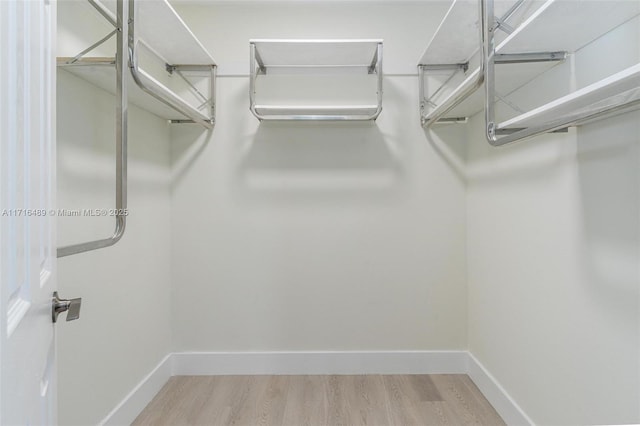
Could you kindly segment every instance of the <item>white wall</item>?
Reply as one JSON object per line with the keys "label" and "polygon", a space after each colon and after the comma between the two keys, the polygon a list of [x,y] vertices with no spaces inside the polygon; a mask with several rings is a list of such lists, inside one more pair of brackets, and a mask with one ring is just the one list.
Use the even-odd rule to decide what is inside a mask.
{"label": "white wall", "polygon": [[[467,200],[469,303],[469,349],[489,370],[536,424],[619,424],[640,422],[640,115],[636,112],[587,125],[563,134],[541,136],[526,142],[498,149],[490,147],[482,138],[483,117],[477,116],[469,128],[468,157],[469,182]],[[568,78],[546,79],[552,90],[565,91],[571,82],[579,87],[640,59],[639,26],[633,22],[579,52],[566,66],[570,70],[575,63],[575,72],[564,73]],[[553,72],[562,76],[562,69]]]}
{"label": "white wall", "polygon": [[[80,425],[97,424],[148,374],[169,351],[171,343],[170,294],[170,131],[167,121],[129,105],[128,174],[128,206],[130,214],[123,239],[112,247],[59,259],[59,290],[62,297],[83,297],[80,321],[58,324],[59,404],[59,423],[63,425]],[[58,69],[57,135],[58,153],[58,209],[115,208],[115,97],[64,70]],[[113,29],[86,1],[66,0],[58,2],[58,56],[73,56]],[[58,245],[64,245],[108,237],[114,232],[114,217],[58,217]],[[115,44],[113,39],[90,54],[108,56],[114,54]]]}
{"label": "white wall", "polygon": [[[174,177],[172,192],[172,257],[174,349],[212,351],[302,350],[463,349],[466,345],[465,222],[464,183],[426,139],[419,123],[415,66],[425,44],[447,7],[442,3],[382,5],[313,3],[302,4],[180,5],[177,10],[222,66],[218,86],[218,122],[211,136],[196,128],[174,126],[172,132]],[[228,77],[228,73],[247,74],[249,38],[385,38],[385,69],[412,74],[385,78],[384,110],[376,123],[259,123],[248,111],[248,76]]]}
{"label": "white wall", "polygon": [[[129,214],[127,228],[123,239],[113,247],[58,259],[58,280],[61,297],[83,297],[80,321],[58,324],[59,406],[59,424],[64,425],[98,424],[170,350],[170,240],[169,131],[167,122],[131,106],[129,112]],[[65,71],[58,71],[58,209],[114,208],[115,160],[114,97]],[[58,219],[59,245],[86,241],[111,235],[114,225],[114,218],[75,217]]]}

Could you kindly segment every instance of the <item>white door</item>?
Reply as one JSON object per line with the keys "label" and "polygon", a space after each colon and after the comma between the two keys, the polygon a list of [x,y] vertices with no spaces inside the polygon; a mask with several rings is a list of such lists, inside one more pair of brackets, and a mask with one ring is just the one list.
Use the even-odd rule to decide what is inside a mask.
{"label": "white door", "polygon": [[52,211],[55,207],[55,25],[56,21],[55,4],[52,0],[0,0],[0,304],[0,425],[43,425],[56,423],[56,375],[54,326],[52,322],[52,294],[56,287],[55,216]]}

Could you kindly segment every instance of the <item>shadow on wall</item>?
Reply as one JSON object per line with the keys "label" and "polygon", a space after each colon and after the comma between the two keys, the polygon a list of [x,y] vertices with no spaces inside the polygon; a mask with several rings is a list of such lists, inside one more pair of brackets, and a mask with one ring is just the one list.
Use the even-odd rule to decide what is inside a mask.
{"label": "shadow on wall", "polygon": [[404,166],[393,145],[380,131],[374,122],[319,123],[315,122],[261,122],[252,141],[246,146],[236,169],[233,181],[238,187],[233,190],[240,201],[253,200],[304,201],[304,202],[341,199],[345,201],[361,202],[365,201],[384,202],[403,193],[399,189],[405,184]]}
{"label": "shadow on wall", "polygon": [[173,186],[181,182],[189,170],[202,154],[215,131],[215,127],[212,129],[206,129],[198,124],[185,124],[180,126],[179,131],[183,137],[178,138],[174,137],[175,133],[172,129],[171,157],[173,162],[171,182]]}
{"label": "shadow on wall", "polygon": [[[640,253],[640,115],[634,112],[607,120],[607,126],[596,123],[578,128],[578,165],[584,228],[587,246],[585,255],[589,270],[589,282],[598,292],[597,299],[603,302],[607,299],[612,307],[612,312],[630,312],[621,308],[628,304],[637,306],[639,293],[640,271],[638,264]],[[617,291],[611,292],[614,287]]]}
{"label": "shadow on wall", "polygon": [[[492,147],[484,136],[484,119],[479,115],[475,115],[468,124],[438,124],[423,129],[425,137],[440,157],[456,174],[460,180],[466,183],[470,181],[476,183],[483,182],[500,184],[506,180],[513,181],[529,181],[539,178],[542,173],[548,177],[555,173],[560,173],[567,164],[573,161],[575,154],[572,142],[575,138],[573,132],[568,134],[560,133],[561,142],[558,141],[558,134],[542,135],[501,147]],[[541,144],[555,145],[552,149],[542,152],[537,148]]]}
{"label": "shadow on wall", "polygon": [[480,115],[476,115],[470,120],[467,146],[468,160],[466,174],[468,181],[474,184],[493,185],[497,188],[503,185],[514,186],[524,184],[528,185],[537,182],[551,182],[566,172],[567,168],[574,164],[576,155],[577,133],[575,128],[569,128],[567,133],[547,133],[498,147],[491,146],[484,135],[484,118]]}
{"label": "shadow on wall", "polygon": [[[115,96],[63,70],[59,70],[57,76],[57,154],[57,208],[62,210],[111,209],[115,208],[116,158]],[[169,182],[169,126],[166,121],[131,105],[129,110],[128,143],[127,147],[129,196],[128,203],[132,216],[138,206],[145,205],[146,200],[165,195]],[[70,213],[69,217],[60,214],[57,218],[59,246],[103,238],[113,233],[113,216],[77,216]]]}
{"label": "shadow on wall", "polygon": [[[59,70],[57,76],[57,140],[58,174],[64,183],[69,178],[86,188],[86,192],[113,193],[114,180],[116,141],[115,106],[115,96],[63,70]],[[167,182],[165,169],[168,165],[168,155],[167,148],[154,142],[169,130],[167,122],[132,105],[129,110],[127,156],[130,165],[129,177],[140,185],[146,185],[149,190],[163,189]]]}
{"label": "shadow on wall", "polygon": [[461,181],[466,182],[467,178],[467,156],[468,130],[466,124],[439,124],[429,128],[422,128],[426,138],[440,158],[445,161]]}

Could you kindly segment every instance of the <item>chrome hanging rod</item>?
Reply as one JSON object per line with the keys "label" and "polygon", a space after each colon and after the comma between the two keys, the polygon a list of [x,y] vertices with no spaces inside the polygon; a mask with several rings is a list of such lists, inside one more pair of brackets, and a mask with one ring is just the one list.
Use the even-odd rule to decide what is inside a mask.
{"label": "chrome hanging rod", "polygon": [[117,34],[117,47],[115,60],[116,70],[116,191],[115,202],[116,206],[115,229],[112,235],[107,238],[57,248],[58,258],[94,250],[111,246],[117,243],[122,237],[126,229],[127,205],[127,120],[128,115],[127,106],[127,79],[125,75],[128,59],[126,54],[128,39],[128,30],[126,24],[128,20],[128,12],[123,0],[117,0],[116,24]]}

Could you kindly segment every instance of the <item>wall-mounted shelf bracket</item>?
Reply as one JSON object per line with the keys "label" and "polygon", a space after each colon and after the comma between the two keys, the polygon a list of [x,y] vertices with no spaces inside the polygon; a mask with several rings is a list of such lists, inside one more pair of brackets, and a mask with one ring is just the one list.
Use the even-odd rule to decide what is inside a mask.
{"label": "wall-mounted shelf bracket", "polygon": [[438,122],[438,123],[443,124],[463,124],[468,122],[470,120],[466,117],[448,117],[446,118],[441,118]]}
{"label": "wall-mounted shelf bracket", "polygon": [[[382,40],[260,40],[250,40],[250,86],[249,90],[250,110],[259,120],[300,120],[331,121],[376,120],[382,109],[383,78],[382,61]],[[272,74],[282,75],[288,73],[303,75],[314,75],[327,73],[340,74],[350,74],[377,75],[375,90],[377,104],[356,105],[352,104],[336,105],[276,105],[268,103],[258,104],[256,90],[258,77],[265,79]]]}
{"label": "wall-mounted shelf bracket", "polygon": [[[419,82],[419,94],[421,101],[421,125],[426,126],[444,123],[465,123],[458,117],[443,117],[450,111],[466,99],[483,84],[485,63],[484,59],[480,57],[480,65],[473,70],[453,94],[440,104],[435,100],[453,79],[459,74],[467,74],[469,70],[469,62],[458,64],[418,64]],[[493,59],[494,64],[502,65],[553,62],[561,62],[566,60],[569,52],[563,51],[552,51],[548,52],[530,52],[522,53],[494,54]],[[427,95],[424,82],[426,75],[434,72],[440,74],[445,71],[451,71],[448,77],[431,93]],[[431,107],[431,112],[427,112],[427,106]],[[500,26],[495,26],[496,30]]]}
{"label": "wall-mounted shelf bracket", "polygon": [[551,62],[560,62],[566,60],[568,53],[564,51],[558,51],[556,52],[540,52],[530,53],[494,54],[494,60],[495,64],[515,64],[528,63]]}
{"label": "wall-mounted shelf bracket", "polygon": [[[634,65],[588,86],[528,111],[521,110],[508,96],[556,64],[565,61],[571,52],[575,52],[617,27],[640,15],[640,3],[621,0],[612,0],[608,2],[581,2],[557,0],[547,0],[536,9],[526,10],[521,7],[526,0],[515,1],[505,13],[495,13],[498,7],[502,9],[510,3],[491,0],[478,0],[476,15],[470,2],[454,0],[450,8],[419,63],[421,124],[429,127],[437,123],[459,122],[458,117],[469,117],[484,109],[486,125],[486,135],[490,145],[499,146],[548,132],[555,132],[577,125],[640,107],[640,64]],[[502,122],[496,121],[496,103],[499,99],[519,115]],[[472,69],[461,71],[447,64],[464,62],[471,57],[477,65]],[[551,33],[549,29],[562,27],[572,37],[562,37]],[[501,42],[496,39],[496,30],[501,30],[508,34]],[[496,79],[501,81],[501,94],[496,89]],[[478,43],[473,42],[476,21]],[[518,22],[512,24],[509,19],[517,15]],[[501,67],[498,76],[496,65],[512,65]],[[425,79],[433,87],[426,88]],[[447,69],[452,69],[452,75],[446,74]],[[484,85],[484,91],[477,90]]]}
{"label": "wall-mounted shelf bracket", "polygon": [[459,71],[466,73],[469,67],[469,62],[458,64],[422,64],[418,65],[421,70],[426,72],[433,71],[445,71],[450,70],[454,72]]}

